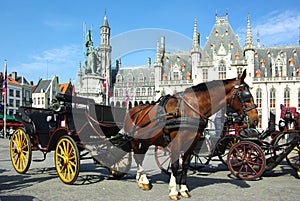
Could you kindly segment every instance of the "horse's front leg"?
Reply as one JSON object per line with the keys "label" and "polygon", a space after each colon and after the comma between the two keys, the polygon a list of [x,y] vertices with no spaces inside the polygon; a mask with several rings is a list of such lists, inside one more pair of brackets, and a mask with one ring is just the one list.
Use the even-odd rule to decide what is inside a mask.
{"label": "horse's front leg", "polygon": [[191,197],[191,195],[187,187],[186,181],[187,179],[187,174],[190,160],[191,154],[192,153],[185,153],[183,157],[182,166],[182,172],[181,177],[179,183],[180,191],[180,195],[183,197],[187,197],[185,198]]}
{"label": "horse's front leg", "polygon": [[134,158],[137,165],[137,171],[136,178],[138,185],[138,187],[143,189],[144,190],[150,190],[150,183],[148,179],[146,174],[144,172],[143,163],[145,156],[146,153],[149,147],[149,146],[146,145],[142,143],[138,143],[138,142],[136,143],[132,143],[132,147],[134,154]]}
{"label": "horse's front leg", "polygon": [[176,153],[176,155],[179,155],[175,152],[171,153],[171,168],[172,172],[170,177],[169,186],[169,198],[172,200],[178,200],[180,199],[180,195],[178,191],[177,190],[176,176],[178,175],[179,165],[179,160],[178,156],[176,157],[174,153]]}

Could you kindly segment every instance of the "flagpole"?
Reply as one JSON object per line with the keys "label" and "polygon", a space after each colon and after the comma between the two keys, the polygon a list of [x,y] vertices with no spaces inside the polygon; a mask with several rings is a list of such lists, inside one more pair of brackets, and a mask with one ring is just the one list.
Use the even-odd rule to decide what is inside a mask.
{"label": "flagpole", "polygon": [[5,59],[4,64],[4,69],[3,80],[2,95],[4,103],[4,107],[3,112],[4,112],[3,117],[3,137],[6,137],[7,136],[6,131],[6,113],[7,97],[6,99],[7,93],[6,94],[7,88],[7,62]]}

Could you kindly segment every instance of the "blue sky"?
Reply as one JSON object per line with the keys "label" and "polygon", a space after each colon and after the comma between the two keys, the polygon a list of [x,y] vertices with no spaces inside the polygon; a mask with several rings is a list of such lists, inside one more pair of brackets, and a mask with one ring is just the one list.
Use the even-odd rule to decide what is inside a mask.
{"label": "blue sky", "polygon": [[[175,39],[171,43],[175,44],[174,50],[190,49],[193,32],[193,21],[196,17],[198,24],[198,30],[201,35],[201,48],[205,43],[205,37],[209,35],[215,21],[215,13],[223,17],[228,9],[229,22],[235,33],[239,35],[241,45],[244,45],[244,40],[246,29],[248,12],[250,14],[253,36],[256,42],[256,32],[259,31],[262,45],[269,46],[298,45],[300,21],[300,5],[298,0],[269,0],[265,1],[251,0],[213,0],[209,1],[195,0],[179,0],[165,1],[161,0],[141,1],[91,0],[87,1],[79,0],[20,0],[0,1],[1,8],[0,27],[0,61],[2,66],[6,58],[9,72],[16,71],[36,84],[39,78],[46,79],[58,74],[61,83],[71,80],[76,82],[79,62],[84,62],[83,33],[85,23],[87,29],[92,27],[94,46],[98,46],[100,42],[100,27],[103,21],[105,10],[111,30],[111,35],[113,46],[113,66],[115,58],[122,56],[122,66],[129,66],[142,65],[147,63],[147,57],[151,56],[154,61],[154,50],[156,46],[156,41],[160,35],[168,35],[179,36],[180,40]],[[139,46],[133,46],[128,51],[128,40],[122,40],[123,35],[130,39],[130,43],[143,44]],[[170,42],[167,36],[166,41],[167,49]],[[117,52],[121,49],[125,48],[122,53]]]}

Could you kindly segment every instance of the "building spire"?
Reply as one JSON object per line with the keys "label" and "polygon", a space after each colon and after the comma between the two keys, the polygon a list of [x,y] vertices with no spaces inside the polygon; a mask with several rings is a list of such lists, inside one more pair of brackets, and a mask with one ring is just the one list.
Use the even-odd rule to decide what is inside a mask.
{"label": "building spire", "polygon": [[258,30],[257,35],[257,47],[260,48],[261,47],[260,42],[260,34]]}
{"label": "building spire", "polygon": [[155,63],[158,65],[162,64],[161,63],[161,59],[160,48],[160,44],[158,39],[157,41],[156,54],[156,58]]}
{"label": "building spire", "polygon": [[199,51],[200,51],[200,35],[197,30],[197,21],[195,17],[194,19],[194,26],[193,37],[192,52]]}
{"label": "building spire", "polygon": [[106,15],[106,11],[105,9],[105,13],[103,22],[102,27],[109,27],[108,21]]}
{"label": "building spire", "polygon": [[251,29],[250,18],[250,14],[248,14],[247,23],[247,28],[246,39],[245,43],[244,50],[253,50],[254,48],[252,33]]}

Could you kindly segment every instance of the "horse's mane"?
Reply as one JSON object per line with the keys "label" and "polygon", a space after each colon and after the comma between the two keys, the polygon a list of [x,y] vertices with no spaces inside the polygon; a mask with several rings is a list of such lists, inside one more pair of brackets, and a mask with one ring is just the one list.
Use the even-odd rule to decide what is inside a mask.
{"label": "horse's mane", "polygon": [[189,92],[199,92],[203,91],[203,92],[208,90],[208,88],[211,89],[215,87],[223,86],[237,79],[235,78],[231,78],[233,79],[219,80],[215,80],[207,82],[204,82],[197,85],[191,86],[193,87],[186,88],[184,92],[188,93]]}

